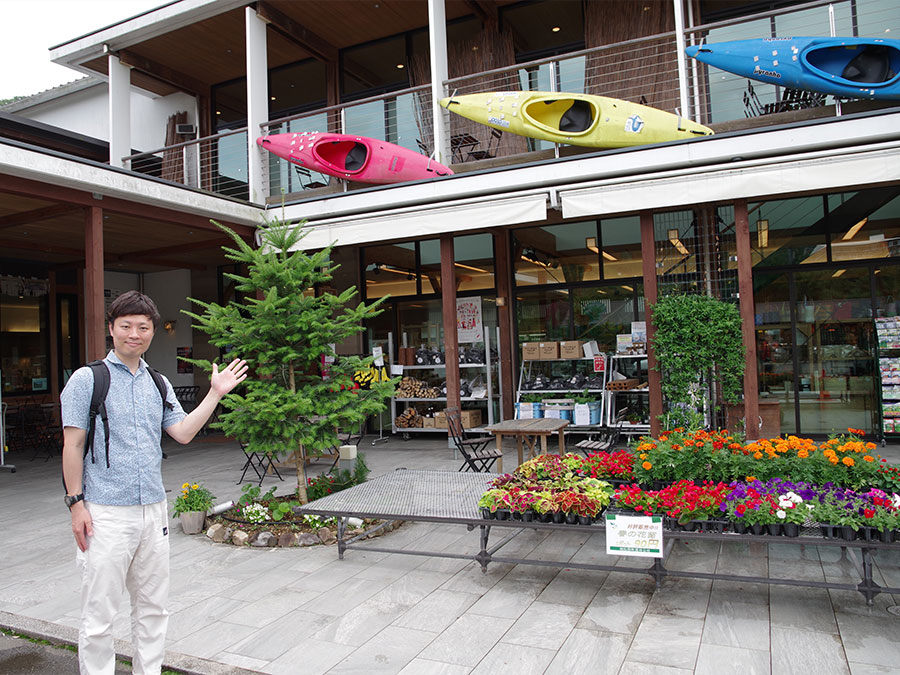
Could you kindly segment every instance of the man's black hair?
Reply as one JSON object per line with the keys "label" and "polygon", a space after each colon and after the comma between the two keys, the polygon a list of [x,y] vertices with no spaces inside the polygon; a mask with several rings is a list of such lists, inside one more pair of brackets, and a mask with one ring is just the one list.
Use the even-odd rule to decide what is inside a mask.
{"label": "man's black hair", "polygon": [[153,324],[154,331],[158,329],[161,322],[161,318],[157,307],[152,299],[136,290],[132,290],[119,295],[110,305],[107,311],[107,322],[113,324],[116,318],[123,316],[141,315],[149,317]]}

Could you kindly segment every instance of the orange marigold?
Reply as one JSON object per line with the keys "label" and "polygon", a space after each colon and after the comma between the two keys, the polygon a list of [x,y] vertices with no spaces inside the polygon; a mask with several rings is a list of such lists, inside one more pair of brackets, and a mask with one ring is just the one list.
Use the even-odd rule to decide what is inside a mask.
{"label": "orange marigold", "polygon": [[841,460],[843,464],[849,467],[850,467],[854,466],[855,462],[853,458],[848,456],[846,457],[845,457]]}
{"label": "orange marigold", "polygon": [[763,458],[763,454],[760,452],[758,451],[753,454],[754,459],[755,459],[759,460]]}
{"label": "orange marigold", "polygon": [[836,456],[831,456],[829,457],[828,458],[829,462],[834,465],[838,463],[838,460]]}
{"label": "orange marigold", "polygon": [[799,458],[805,459],[809,457],[809,453],[804,449],[802,449],[797,452]]}
{"label": "orange marigold", "polygon": [[644,470],[648,470],[648,471],[652,468],[652,464],[648,461],[644,461],[641,466]]}
{"label": "orange marigold", "polygon": [[746,482],[752,482],[756,480],[757,480],[755,476],[749,476],[749,475],[745,477]]}
{"label": "orange marigold", "polygon": [[871,442],[869,442],[865,444],[866,449],[867,449],[871,450],[876,448],[876,444]]}
{"label": "orange marigold", "polygon": [[870,455],[866,455],[862,458],[867,462],[873,462],[875,458]]}

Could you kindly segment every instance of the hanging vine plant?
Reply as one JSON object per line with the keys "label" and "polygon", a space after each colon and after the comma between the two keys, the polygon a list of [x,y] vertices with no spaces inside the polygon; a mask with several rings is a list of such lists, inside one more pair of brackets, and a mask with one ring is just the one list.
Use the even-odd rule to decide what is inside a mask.
{"label": "hanging vine plant", "polygon": [[663,421],[669,429],[677,426],[696,427],[703,419],[701,410],[709,400],[708,388],[703,387],[704,376],[712,372],[718,382],[722,403],[737,403],[741,400],[743,375],[745,366],[740,314],[736,305],[703,295],[671,295],[661,297],[652,308],[652,316],[655,332],[652,343],[661,377],[661,388],[666,404],[666,417]]}

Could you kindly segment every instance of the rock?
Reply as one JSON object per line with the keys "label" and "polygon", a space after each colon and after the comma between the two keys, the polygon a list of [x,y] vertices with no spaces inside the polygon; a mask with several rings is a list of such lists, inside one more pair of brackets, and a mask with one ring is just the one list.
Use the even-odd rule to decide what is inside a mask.
{"label": "rock", "polygon": [[295,533],[287,532],[280,535],[277,540],[277,545],[280,547],[294,547],[299,545],[299,536]]}
{"label": "rock", "polygon": [[336,538],[334,534],[330,529],[326,527],[321,527],[317,532],[318,537],[322,543],[328,545],[336,543]]}
{"label": "rock", "polygon": [[220,523],[216,523],[207,530],[206,536],[216,543],[222,543],[226,541],[230,538],[232,531],[224,525]]}
{"label": "rock", "polygon": [[347,525],[352,528],[360,528],[363,524],[363,520],[359,518],[353,517],[349,517],[347,520]]}
{"label": "rock", "polygon": [[254,536],[250,542],[253,547],[265,547],[274,546],[277,542],[275,535],[271,532],[267,531],[263,531]]}
{"label": "rock", "polygon": [[303,546],[319,545],[321,541],[317,535],[310,533],[301,533],[298,537],[298,545]]}
{"label": "rock", "polygon": [[243,546],[247,544],[249,540],[249,535],[243,531],[239,530],[234,532],[231,538],[232,543],[238,546]]}

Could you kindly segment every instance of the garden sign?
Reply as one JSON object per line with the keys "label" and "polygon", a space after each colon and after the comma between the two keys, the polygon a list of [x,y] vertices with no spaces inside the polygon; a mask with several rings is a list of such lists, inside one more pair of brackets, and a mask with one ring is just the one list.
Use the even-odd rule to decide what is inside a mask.
{"label": "garden sign", "polygon": [[606,513],[606,542],[608,555],[620,555],[642,557],[663,557],[663,529],[661,516],[634,516]]}

